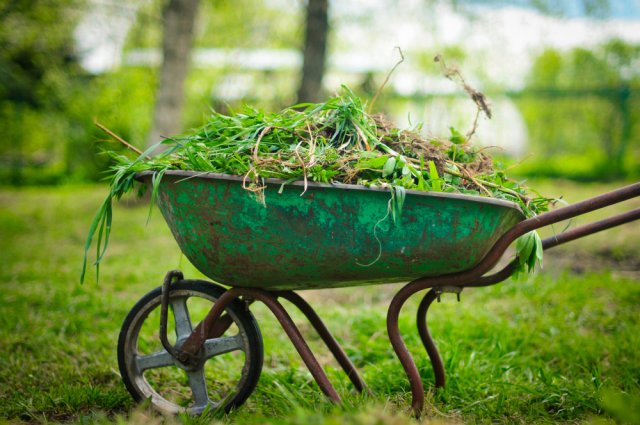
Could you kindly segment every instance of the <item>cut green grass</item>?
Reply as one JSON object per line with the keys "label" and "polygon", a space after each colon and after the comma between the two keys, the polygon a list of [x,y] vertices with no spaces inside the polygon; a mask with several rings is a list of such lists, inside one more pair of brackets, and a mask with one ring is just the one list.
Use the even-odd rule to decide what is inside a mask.
{"label": "cut green grass", "polygon": [[[165,140],[162,144],[163,150],[156,153],[156,147],[140,152],[105,128],[101,128],[136,152],[135,158],[112,153],[115,163],[110,170],[110,190],[91,223],[85,245],[85,256],[80,279],[84,280],[90,251],[95,244],[96,276],[109,244],[113,222],[112,203],[136,188],[136,174],[147,171],[152,173],[152,200],[156,198],[160,182],[167,171],[175,170],[243,176],[243,188],[265,207],[265,178],[282,179],[281,187],[296,180],[305,182],[300,194],[304,196],[309,182],[355,184],[386,189],[390,191],[389,214],[380,217],[382,222],[390,217],[395,224],[401,212],[407,190],[453,193],[482,196],[516,202],[527,218],[546,211],[551,200],[508,178],[503,170],[494,169],[491,159],[452,127],[450,138],[425,138],[419,134],[418,128],[408,130],[398,129],[381,115],[373,116],[366,112],[366,103],[344,85],[338,95],[321,103],[296,105],[275,113],[268,113],[247,107],[229,115],[213,112],[207,123],[190,134]],[[526,243],[517,245],[518,256],[517,272],[532,271],[541,260],[542,251],[540,239],[534,232],[526,237]]]}
{"label": "cut green grass", "polygon": [[[291,312],[346,403],[334,407],[320,392],[276,321],[263,305],[252,306],[265,339],[265,365],[258,386],[245,405],[233,413],[214,418],[174,418],[170,423],[308,424],[426,423],[433,420],[444,423],[536,423],[629,420],[625,406],[635,406],[640,397],[640,319],[637,313],[640,302],[640,271],[588,268],[578,275],[564,267],[567,253],[548,255],[543,272],[527,281],[508,281],[494,287],[463,291],[461,304],[448,295],[429,312],[429,324],[445,362],[448,381],[445,391],[433,393],[433,373],[415,329],[414,315],[418,299],[409,302],[399,324],[427,387],[426,415],[420,422],[409,418],[409,385],[388,341],[385,328],[386,307],[398,285],[303,292],[345,348],[375,394],[370,397],[358,396],[301,315]],[[204,278],[182,257],[159,213],[145,226],[149,207],[125,201],[113,207],[118,222],[98,285],[90,274],[84,286],[76,284],[86,228],[105,193],[96,186],[0,191],[0,238],[2,245],[0,337],[0,417],[9,421],[83,423],[159,423],[163,420],[135,406],[117,373],[116,346],[119,328],[127,312],[142,295],[160,284],[167,270],[180,267],[188,278]],[[611,257],[599,258],[601,252],[623,250],[637,256],[638,222],[569,245],[565,248],[605,262]],[[609,190],[612,186],[600,185],[585,188],[568,183],[535,182],[553,195],[565,193],[574,201]]]}

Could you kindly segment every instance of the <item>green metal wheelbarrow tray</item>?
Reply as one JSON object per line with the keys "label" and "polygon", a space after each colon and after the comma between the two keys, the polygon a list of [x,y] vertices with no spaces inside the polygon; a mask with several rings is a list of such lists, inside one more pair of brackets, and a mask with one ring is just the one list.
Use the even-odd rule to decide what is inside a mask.
{"label": "green metal wheelbarrow tray", "polygon": [[[527,232],[639,196],[640,182],[527,220],[515,203],[483,197],[442,193],[407,191],[401,214],[393,221],[389,216],[390,190],[339,184],[290,183],[266,178],[263,205],[245,188],[242,176],[167,170],[158,187],[157,203],[182,251],[195,267],[216,283],[185,279],[180,271],[169,271],[162,285],[144,296],[131,310],[123,324],[118,343],[118,363],[126,387],[137,401],[148,400],[161,412],[198,414],[209,409],[231,410],[244,402],[254,389],[261,372],[263,357],[262,337],[249,306],[259,300],[273,312],[322,391],[335,403],[341,399],[279,299],[290,301],[305,315],[358,391],[369,391],[353,364],[310,305],[293,290],[329,288],[409,281],[393,297],[386,316],[389,339],[410,381],[413,413],[420,414],[424,401],[423,384],[417,368],[398,330],[398,316],[406,300],[417,292],[428,289],[417,309],[417,329],[433,366],[436,388],[446,385],[442,360],[426,326],[427,308],[444,292],[460,293],[463,288],[493,285],[510,277],[519,260],[515,259],[498,271],[492,271],[511,243]],[[601,221],[578,227],[543,240],[544,250],[640,218],[640,208]],[[144,171],[136,179],[152,187],[155,174]]]}

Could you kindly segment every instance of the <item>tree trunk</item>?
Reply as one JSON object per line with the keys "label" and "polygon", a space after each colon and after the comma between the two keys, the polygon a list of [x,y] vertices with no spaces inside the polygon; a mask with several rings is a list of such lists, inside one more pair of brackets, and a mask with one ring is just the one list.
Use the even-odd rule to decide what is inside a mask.
{"label": "tree trunk", "polygon": [[322,81],[325,69],[328,26],[328,0],[308,0],[306,20],[306,28],[304,49],[303,56],[303,65],[301,81],[297,94],[298,102],[317,102],[321,100],[322,92]]}
{"label": "tree trunk", "polygon": [[198,8],[199,0],[168,0],[163,12],[164,25],[163,44],[163,60],[160,72],[160,80],[156,95],[153,122],[153,126],[148,139],[148,145],[154,144],[166,137],[174,136],[181,130],[182,110],[184,99],[184,83],[190,67],[190,56],[193,40],[193,32],[196,13]]}

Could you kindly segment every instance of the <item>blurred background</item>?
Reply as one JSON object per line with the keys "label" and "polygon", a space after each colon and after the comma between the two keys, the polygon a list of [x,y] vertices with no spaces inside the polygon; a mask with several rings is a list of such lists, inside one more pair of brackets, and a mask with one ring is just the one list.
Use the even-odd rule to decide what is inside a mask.
{"label": "blurred background", "polygon": [[[473,143],[500,147],[490,152],[542,194],[576,202],[640,180],[640,0],[0,0],[0,342],[0,423],[109,423],[160,424],[161,420],[137,410],[117,371],[116,346],[121,322],[135,301],[161,282],[167,268],[182,269],[188,278],[203,278],[182,255],[158,212],[151,221],[145,203],[122,202],[115,206],[115,222],[99,285],[92,266],[83,287],[78,284],[88,229],[108,190],[102,179],[110,163],[103,149],[124,149],[94,125],[95,119],[139,148],[205,124],[212,108],[225,113],[250,105],[274,112],[301,101],[323,101],[345,83],[369,102],[403,53],[405,60],[394,71],[373,109],[388,114],[401,128],[422,124],[424,133],[448,137],[451,125],[464,134],[472,127],[476,107],[459,85],[445,78],[434,57],[440,53],[448,65],[458,67],[469,84],[486,95],[493,106],[493,119],[482,118]],[[401,324],[410,351],[416,354],[427,391],[427,423],[640,423],[640,221],[559,247],[545,257],[545,268],[527,281],[513,281],[476,291],[465,291],[460,304],[451,295],[428,316],[451,383],[444,392],[433,392],[434,375],[415,328],[416,298]],[[216,423],[260,424],[419,423],[403,414],[410,403],[408,382],[388,343],[385,328],[387,306],[398,286],[380,285],[318,292],[305,290],[377,396],[357,398],[349,394],[343,407],[334,407],[312,383],[276,321],[264,306],[254,305],[267,352],[261,381],[247,405]],[[308,340],[340,392],[348,393],[348,382],[317,339]],[[640,207],[639,197],[572,222],[577,226]],[[174,423],[205,424],[206,419],[184,417]],[[543,230],[543,238],[563,231],[563,224]]]}
{"label": "blurred background", "polygon": [[481,122],[476,142],[501,148],[493,152],[508,164],[518,164],[513,173],[523,176],[560,177],[583,181],[637,179],[640,175],[640,1],[636,0],[355,0],[343,1],[307,0],[1,0],[0,5],[0,151],[0,181],[6,185],[55,184],[98,180],[108,165],[108,158],[98,153],[104,148],[121,149],[93,125],[96,119],[139,148],[204,124],[211,108],[225,112],[249,104],[272,112],[301,101],[322,101],[345,83],[369,101],[400,57],[397,45],[406,58],[391,77],[374,108],[387,114],[402,128],[422,123],[425,134],[447,135],[451,125],[464,132],[472,126],[475,106],[460,88],[442,76],[441,66],[432,59],[438,54],[460,69],[468,82],[489,97],[495,117]]}

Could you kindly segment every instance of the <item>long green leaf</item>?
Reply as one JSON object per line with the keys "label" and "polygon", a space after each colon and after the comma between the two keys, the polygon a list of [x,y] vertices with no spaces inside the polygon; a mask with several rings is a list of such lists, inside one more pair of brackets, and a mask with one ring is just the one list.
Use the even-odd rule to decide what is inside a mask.
{"label": "long green leaf", "polygon": [[429,166],[429,176],[432,190],[438,192],[442,192],[442,187],[441,180],[436,167],[435,163],[431,160],[428,162]]}

